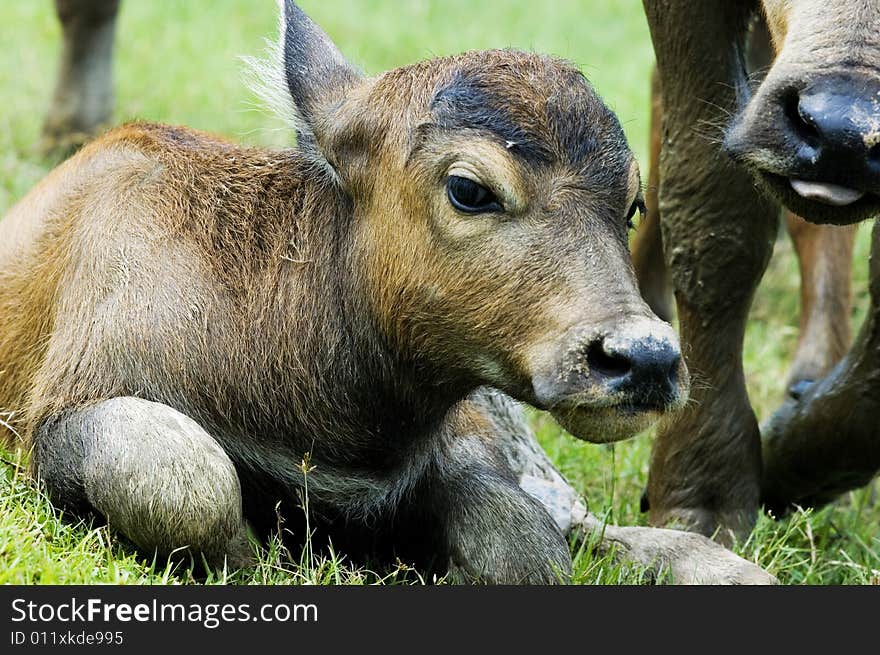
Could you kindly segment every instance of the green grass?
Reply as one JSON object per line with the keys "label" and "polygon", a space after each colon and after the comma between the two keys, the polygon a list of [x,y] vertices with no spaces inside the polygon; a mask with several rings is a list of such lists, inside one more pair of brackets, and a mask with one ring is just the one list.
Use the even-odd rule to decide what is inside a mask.
{"label": "green grass", "polygon": [[[646,163],[649,107],[648,76],[653,57],[640,4],[634,0],[556,0],[541,7],[530,0],[412,0],[302,1],[303,8],[324,27],[353,62],[372,73],[427,57],[470,49],[511,46],[553,53],[577,62],[618,115],[640,160]],[[277,28],[274,2],[241,0],[165,0],[147,2],[125,1],[119,27],[116,120],[150,119],[215,131],[247,143],[271,146],[289,144],[292,136],[282,122],[259,108],[248,88],[240,56],[262,54],[265,37],[274,37]],[[6,454],[0,468],[0,583],[184,583],[194,581],[189,566],[145,561],[107,528],[66,523],[21,473],[18,455]],[[48,0],[0,4],[5,43],[0,52],[0,209],[1,215],[51,168],[36,153],[40,124],[52,89],[60,34]],[[869,488],[848,494],[832,507],[777,522],[764,517],[739,553],[774,572],[784,584],[880,583],[880,510]],[[637,504],[646,480],[651,434],[612,446],[587,445],[566,435],[546,416],[534,415],[543,445],[566,476],[585,494],[594,512],[620,524],[644,524]],[[797,338],[797,269],[789,243],[782,240],[754,304],[746,342],[745,365],[749,390],[759,418],[766,418],[782,398],[787,367]],[[252,570],[212,573],[207,583],[390,583],[420,581],[418,573],[404,568],[376,573],[352,567],[342,554],[321,558],[307,553],[289,553],[273,542]],[[581,550],[575,560],[577,582],[641,584],[649,580],[646,574]],[[867,227],[859,235],[854,268],[854,319],[859,322],[867,307],[866,267],[868,248]]]}

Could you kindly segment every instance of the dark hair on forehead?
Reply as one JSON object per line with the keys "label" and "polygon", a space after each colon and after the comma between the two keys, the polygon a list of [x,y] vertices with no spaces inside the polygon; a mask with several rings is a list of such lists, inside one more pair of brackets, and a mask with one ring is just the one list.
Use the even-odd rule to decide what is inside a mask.
{"label": "dark hair on forehead", "polygon": [[452,76],[435,93],[431,105],[435,125],[450,130],[476,130],[494,135],[516,155],[532,163],[564,162],[579,170],[597,163],[600,158],[605,165],[625,171],[629,164],[629,149],[617,118],[600,99],[582,73],[565,61],[545,56],[511,51],[492,51],[463,57]]}
{"label": "dark hair on forehead", "polygon": [[450,83],[437,92],[432,102],[431,109],[437,125],[443,129],[455,131],[472,129],[491,133],[526,160],[545,163],[552,161],[554,153],[547,142],[536,134],[538,121],[537,114],[530,115],[521,108],[514,109],[503,96],[498,97],[498,89],[484,76],[468,75],[462,72],[457,72]]}

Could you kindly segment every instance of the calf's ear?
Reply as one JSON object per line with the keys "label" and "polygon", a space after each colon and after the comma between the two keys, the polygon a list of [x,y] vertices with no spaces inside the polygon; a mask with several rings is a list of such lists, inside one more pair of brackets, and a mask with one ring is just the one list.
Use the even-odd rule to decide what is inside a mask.
{"label": "calf's ear", "polygon": [[302,147],[316,150],[329,160],[330,139],[333,132],[333,115],[351,90],[362,79],[362,75],[348,62],[326,33],[322,30],[291,0],[281,0],[282,10],[282,51],[285,80],[297,114],[298,124],[298,138]]}

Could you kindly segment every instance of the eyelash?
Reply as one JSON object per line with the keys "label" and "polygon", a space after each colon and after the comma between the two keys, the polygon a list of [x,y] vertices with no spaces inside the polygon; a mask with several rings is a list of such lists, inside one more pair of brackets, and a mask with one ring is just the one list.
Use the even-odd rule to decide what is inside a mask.
{"label": "eyelash", "polygon": [[636,228],[635,224],[633,223],[633,219],[638,211],[641,220],[647,214],[647,208],[644,201],[640,199],[636,199],[633,203],[628,212],[626,217],[627,229],[632,230]]}
{"label": "eyelash", "polygon": [[478,214],[504,211],[496,195],[482,185],[468,178],[451,175],[447,179],[447,195],[452,206],[459,211],[466,214]]}

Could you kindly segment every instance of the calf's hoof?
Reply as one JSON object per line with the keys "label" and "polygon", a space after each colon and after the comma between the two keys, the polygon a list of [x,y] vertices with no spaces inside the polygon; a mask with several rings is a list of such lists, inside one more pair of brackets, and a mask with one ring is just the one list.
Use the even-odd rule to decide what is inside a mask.
{"label": "calf's hoof", "polygon": [[700,535],[692,534],[681,538],[677,549],[678,555],[671,558],[669,570],[674,583],[683,585],[778,585],[776,577],[754,564],[742,558],[715,542]]}

